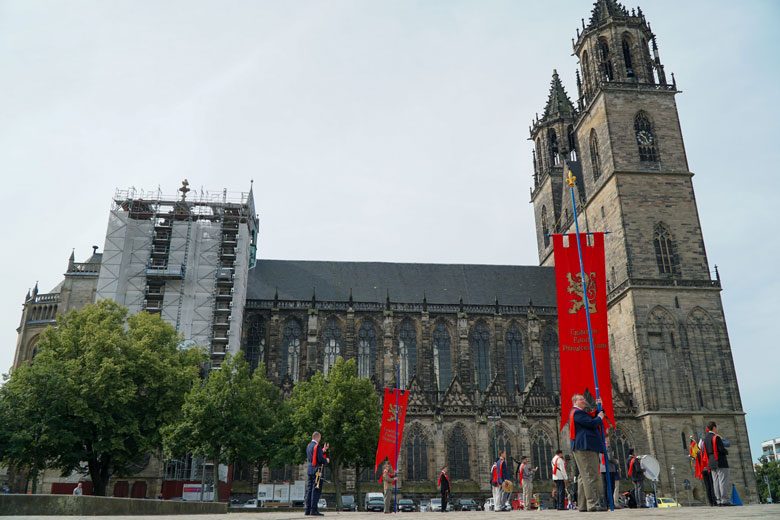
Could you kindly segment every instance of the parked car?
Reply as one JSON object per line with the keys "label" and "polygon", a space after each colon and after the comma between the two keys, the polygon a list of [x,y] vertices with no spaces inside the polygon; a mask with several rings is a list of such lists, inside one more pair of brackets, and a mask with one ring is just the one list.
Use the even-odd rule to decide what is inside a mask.
{"label": "parked car", "polygon": [[417,508],[413,500],[409,499],[398,499],[398,510],[402,512],[416,512]]}
{"label": "parked car", "polygon": [[367,512],[369,510],[368,507],[369,501],[373,499],[378,499],[383,501],[384,497],[383,493],[377,492],[370,492],[365,494],[364,499],[364,508]]}
{"label": "parked car", "polygon": [[320,498],[318,502],[318,510],[325,509],[327,509],[327,503],[325,499],[324,498]]}
{"label": "parked car", "polygon": [[483,507],[484,511],[492,511],[494,508],[494,499],[492,498],[488,498],[485,502]]}
{"label": "parked car", "polygon": [[424,499],[419,501],[419,511],[422,512],[426,512],[429,510],[430,506],[430,501],[426,499]]}
{"label": "parked car", "polygon": [[449,512],[453,511],[454,509],[454,503],[451,501],[449,501],[447,505],[447,507],[446,511]]}
{"label": "parked car", "polygon": [[241,507],[246,508],[257,508],[258,506],[257,499],[250,499],[241,506]]}
{"label": "parked car", "polygon": [[433,498],[430,502],[430,507],[429,511],[434,512],[441,512],[441,499],[437,498]]}
{"label": "parked car", "polygon": [[357,511],[357,506],[354,496],[350,495],[342,495],[342,511]]}
{"label": "parked car", "polygon": [[372,498],[367,501],[366,511],[383,512],[384,510],[384,498]]}
{"label": "parked car", "polygon": [[458,499],[458,505],[457,509],[461,511],[478,511],[479,507],[476,501],[472,499]]}
{"label": "parked car", "polygon": [[681,505],[672,498],[662,497],[657,498],[657,508],[664,508],[681,507]]}

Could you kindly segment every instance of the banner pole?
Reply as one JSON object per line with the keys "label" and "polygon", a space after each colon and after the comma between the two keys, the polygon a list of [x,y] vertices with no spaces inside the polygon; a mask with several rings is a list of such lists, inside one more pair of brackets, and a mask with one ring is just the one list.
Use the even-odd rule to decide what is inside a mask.
{"label": "banner pole", "polygon": [[[570,188],[570,192],[575,226],[575,236],[580,267],[581,280],[583,291],[583,296],[588,332],[594,382],[598,413],[603,411],[601,403],[596,364],[595,352],[590,317],[586,278],[580,242],[580,236],[576,206],[575,192],[574,190],[576,178],[569,169],[569,174],[565,181]],[[609,463],[604,434],[604,429],[602,427],[600,433],[604,454],[605,472],[607,484],[607,489],[610,490],[612,486],[609,469]],[[609,497],[610,510],[614,511],[613,493],[607,493]]]}
{"label": "banner pole", "polygon": [[397,493],[398,453],[398,426],[400,410],[399,411],[400,378],[400,362],[397,368],[396,391],[396,419],[395,424],[396,428],[395,441],[395,472],[396,478],[394,481],[394,513],[398,513],[397,500]]}

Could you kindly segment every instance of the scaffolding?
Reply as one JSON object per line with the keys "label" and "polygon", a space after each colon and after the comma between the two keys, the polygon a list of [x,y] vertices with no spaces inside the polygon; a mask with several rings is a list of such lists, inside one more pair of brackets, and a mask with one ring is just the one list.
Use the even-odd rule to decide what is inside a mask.
{"label": "scaffolding", "polygon": [[207,346],[213,368],[219,368],[226,353],[238,352],[248,271],[254,260],[257,224],[252,191],[240,193],[192,191],[185,179],[177,196],[164,196],[160,189],[149,191],[131,189],[117,190],[113,199],[104,252],[104,266],[98,284],[98,299],[110,298],[128,307],[131,313],[145,311],[158,314],[184,336],[186,343]]}

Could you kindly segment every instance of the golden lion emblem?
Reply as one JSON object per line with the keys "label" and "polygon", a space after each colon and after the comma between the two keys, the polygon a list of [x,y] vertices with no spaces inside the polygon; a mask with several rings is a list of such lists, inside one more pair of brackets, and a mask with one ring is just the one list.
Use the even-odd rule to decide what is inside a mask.
{"label": "golden lion emblem", "polygon": [[[572,306],[568,311],[569,314],[576,314],[584,305],[585,299],[583,293],[582,278],[580,273],[567,273],[567,278],[569,282],[567,292],[579,298],[579,301],[571,299]],[[597,309],[595,301],[596,292],[595,279],[595,272],[591,272],[590,274],[586,273],[586,287],[588,299],[589,313],[596,313]]]}

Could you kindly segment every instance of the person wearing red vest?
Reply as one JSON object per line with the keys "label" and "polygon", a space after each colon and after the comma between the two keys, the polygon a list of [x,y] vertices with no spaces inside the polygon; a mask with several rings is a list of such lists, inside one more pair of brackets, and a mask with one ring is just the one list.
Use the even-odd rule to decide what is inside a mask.
{"label": "person wearing red vest", "polygon": [[502,490],[502,484],[508,477],[506,463],[506,451],[502,450],[499,454],[499,457],[492,468],[491,484],[494,501],[494,510],[499,511],[503,510],[506,502],[506,497]]}
{"label": "person wearing red vest", "polygon": [[533,482],[534,474],[538,469],[538,467],[532,467],[528,462],[528,458],[524,455],[521,460],[521,464],[518,470],[518,483],[522,486],[523,496],[523,509],[530,510],[532,506],[533,492]]}
{"label": "person wearing red vest", "polygon": [[599,471],[599,453],[603,453],[603,443],[601,435],[603,420],[606,416],[602,410],[595,418],[585,411],[587,403],[582,394],[573,394],[572,399],[573,406],[569,415],[569,431],[571,442],[571,449],[580,474],[578,481],[579,511],[606,511],[606,508],[599,505],[600,498]]}
{"label": "person wearing red vest", "polygon": [[[717,506],[717,502],[715,498],[713,481],[711,472],[709,468],[709,462],[707,452],[704,448],[704,440],[702,437],[698,443],[697,465],[697,477],[703,481],[705,488],[705,495],[710,506]],[[709,429],[705,428],[705,436],[709,433]],[[700,478],[698,475],[700,472]]]}
{"label": "person wearing red vest", "polygon": [[438,482],[438,486],[440,487],[441,495],[441,512],[445,513],[447,509],[448,499],[450,491],[450,484],[448,476],[446,474],[448,467],[444,466],[441,471],[441,473]]}
{"label": "person wearing red vest", "polygon": [[559,510],[566,510],[566,483],[568,482],[568,478],[565,467],[565,461],[562,454],[562,450],[558,449],[556,452],[552,460],[552,478],[556,488],[555,508]]}
{"label": "person wearing red vest", "polygon": [[638,508],[648,507],[645,504],[645,498],[643,488],[645,476],[644,475],[644,471],[641,465],[641,460],[635,456],[635,453],[632,447],[629,451],[630,458],[628,464],[628,475],[631,479],[634,485],[634,496]]}
{"label": "person wearing red vest", "polygon": [[718,433],[718,428],[716,422],[712,421],[707,425],[709,432],[705,435],[704,442],[704,449],[707,455],[709,468],[712,476],[715,499],[718,506],[731,506],[731,488],[729,478],[729,467],[727,458],[728,452],[721,437]]}
{"label": "person wearing red vest", "polygon": [[323,472],[325,464],[329,463],[326,453],[328,446],[327,442],[323,445],[320,444],[321,436],[320,432],[314,432],[311,441],[307,447],[307,483],[305,495],[305,515],[318,516],[325,516],[318,511],[318,503],[322,490],[321,480],[318,488],[317,484],[317,472],[318,468]]}

